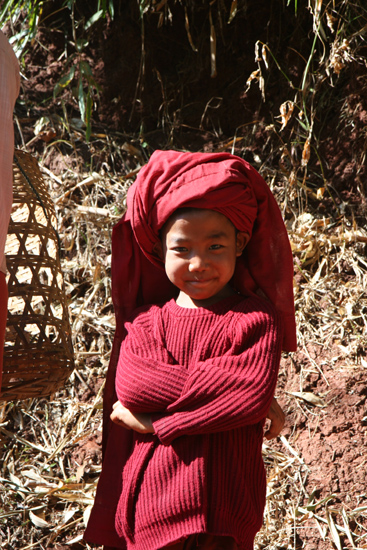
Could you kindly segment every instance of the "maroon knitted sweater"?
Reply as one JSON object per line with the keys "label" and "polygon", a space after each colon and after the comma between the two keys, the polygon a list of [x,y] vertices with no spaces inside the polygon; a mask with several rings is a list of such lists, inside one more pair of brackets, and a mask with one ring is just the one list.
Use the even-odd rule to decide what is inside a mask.
{"label": "maroon knitted sweater", "polygon": [[252,550],[254,536],[261,526],[265,501],[266,484],[261,452],[264,421],[274,393],[281,351],[282,333],[279,319],[271,304],[257,298],[234,296],[221,301],[210,308],[187,309],[180,307],[172,300],[162,307],[152,306],[140,308],[131,323],[126,324],[127,336],[122,344],[116,379],[116,389],[119,400],[132,411],[153,413],[154,436],[134,433],[133,450],[122,471],[122,491],[116,514],[116,530],[130,550],[154,550],[194,533],[206,533],[232,536],[243,550]]}

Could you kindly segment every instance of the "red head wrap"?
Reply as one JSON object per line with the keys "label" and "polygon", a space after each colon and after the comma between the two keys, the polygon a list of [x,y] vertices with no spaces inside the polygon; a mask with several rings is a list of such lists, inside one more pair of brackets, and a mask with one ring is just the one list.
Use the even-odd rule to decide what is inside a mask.
{"label": "red head wrap", "polygon": [[187,207],[210,209],[225,215],[239,231],[249,232],[251,238],[242,256],[238,258],[234,278],[234,287],[243,294],[254,294],[259,292],[268,298],[283,317],[285,328],[283,348],[290,351],[296,349],[296,338],[293,295],[293,260],[287,232],[278,206],[266,183],[256,170],[241,158],[225,153],[184,153],[173,151],[155,151],[148,164],[141,169],[135,182],[127,193],[127,212],[114,229],[113,238],[112,269],[113,298],[116,310],[118,324],[139,305],[162,302],[178,294],[162,270],[162,264],[154,254],[153,249],[159,238],[159,231],[168,219],[178,208]]}

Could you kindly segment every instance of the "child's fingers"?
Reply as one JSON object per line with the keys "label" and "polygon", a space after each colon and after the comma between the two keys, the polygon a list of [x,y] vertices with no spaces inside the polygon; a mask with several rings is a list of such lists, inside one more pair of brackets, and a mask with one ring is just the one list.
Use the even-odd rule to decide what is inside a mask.
{"label": "child's fingers", "polygon": [[264,435],[265,438],[269,440],[274,438],[278,436],[281,432],[284,426],[285,422],[285,416],[284,412],[274,397],[272,401],[266,418],[270,421],[270,424]]}
{"label": "child's fingers", "polygon": [[130,430],[131,428],[130,426],[126,424],[124,420],[119,416],[118,412],[115,411],[116,407],[114,407],[114,409],[111,414],[110,417],[110,418],[112,421],[120,426]]}
{"label": "child's fingers", "polygon": [[270,440],[276,438],[279,434],[280,432],[277,430],[272,430],[270,427],[270,429],[266,431],[264,435],[265,439]]}

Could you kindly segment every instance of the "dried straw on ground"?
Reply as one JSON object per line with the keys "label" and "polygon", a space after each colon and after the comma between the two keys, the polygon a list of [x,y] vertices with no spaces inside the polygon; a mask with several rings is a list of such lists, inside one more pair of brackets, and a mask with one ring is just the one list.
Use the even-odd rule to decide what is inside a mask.
{"label": "dried straw on ground", "polygon": [[[96,451],[96,435],[100,434],[103,383],[114,333],[114,319],[110,289],[110,245],[111,229],[123,211],[127,188],[141,164],[130,156],[128,165],[135,164],[132,177],[107,174],[75,174],[69,170],[56,179],[48,170],[47,178],[57,207],[61,240],[64,253],[63,265],[73,332],[76,367],[65,388],[49,399],[34,399],[3,404],[0,410],[0,433],[2,448],[0,463],[0,527],[1,547],[5,549],[56,548],[62,542],[72,546],[82,542],[82,533],[92,504],[100,467],[100,457]],[[357,353],[367,333],[366,307],[367,265],[362,253],[362,247],[367,240],[367,232],[340,217],[338,225],[311,213],[300,212],[287,222],[295,258],[302,276],[295,290],[300,345],[307,353],[306,342],[322,342],[326,349],[337,334],[348,347],[349,361],[357,361]],[[282,450],[275,450],[271,444],[264,444],[263,453],[268,475],[268,492],[264,526],[257,538],[256,549],[296,548],[296,535],[306,520],[312,519],[321,536],[341,549],[339,534],[344,534],[355,548],[365,546],[367,531],[362,527],[367,511],[363,508],[347,512],[328,508],[327,500],[314,503],[304,488],[309,468],[287,440],[282,437]],[[343,286],[343,261],[352,267],[354,275]],[[280,187],[277,197],[282,207],[285,199]]]}

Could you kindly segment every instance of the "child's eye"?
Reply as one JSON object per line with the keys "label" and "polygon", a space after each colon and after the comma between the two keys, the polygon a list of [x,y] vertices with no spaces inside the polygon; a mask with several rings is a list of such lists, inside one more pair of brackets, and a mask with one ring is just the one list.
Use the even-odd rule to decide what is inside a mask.
{"label": "child's eye", "polygon": [[218,250],[224,247],[222,246],[224,245],[218,244],[214,244],[210,246],[210,249],[213,250]]}
{"label": "child's eye", "polygon": [[183,253],[187,252],[187,248],[185,247],[173,247],[172,249],[174,252]]}

